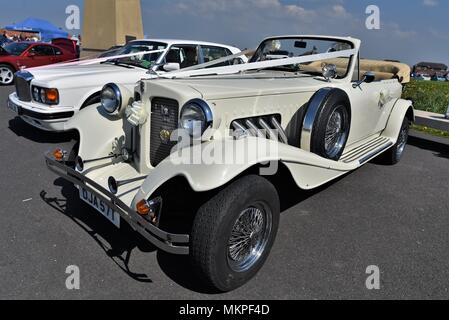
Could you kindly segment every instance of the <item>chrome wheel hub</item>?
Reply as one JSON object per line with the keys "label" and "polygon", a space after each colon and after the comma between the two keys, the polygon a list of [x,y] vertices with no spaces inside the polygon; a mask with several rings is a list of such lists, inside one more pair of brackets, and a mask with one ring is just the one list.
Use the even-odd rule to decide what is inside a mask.
{"label": "chrome wheel hub", "polygon": [[271,214],[266,211],[262,206],[254,206],[246,209],[241,213],[234,225],[228,244],[228,261],[232,270],[236,272],[244,272],[250,269],[259,259],[262,255],[267,245],[272,227],[272,219]]}
{"label": "chrome wheel hub", "polygon": [[0,83],[4,84],[8,84],[12,83],[14,76],[13,72],[10,69],[2,67],[1,69],[0,67]]}
{"label": "chrome wheel hub", "polygon": [[344,107],[337,107],[331,115],[329,119],[326,127],[325,138],[325,150],[326,154],[330,157],[334,157],[340,152],[343,147],[346,138],[346,134],[344,128],[345,116],[344,111]]}

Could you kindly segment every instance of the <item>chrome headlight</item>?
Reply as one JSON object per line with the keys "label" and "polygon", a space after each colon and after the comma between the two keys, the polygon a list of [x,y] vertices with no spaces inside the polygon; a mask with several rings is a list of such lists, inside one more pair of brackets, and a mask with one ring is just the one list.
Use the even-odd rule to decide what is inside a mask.
{"label": "chrome headlight", "polygon": [[107,113],[111,114],[115,114],[119,113],[122,105],[122,94],[119,87],[115,84],[111,83],[110,84],[106,84],[103,88],[101,92],[101,104],[103,108]]}
{"label": "chrome headlight", "polygon": [[213,117],[212,112],[208,104],[203,100],[198,99],[194,99],[185,104],[181,112],[180,123],[180,127],[188,132],[189,135],[193,137],[198,137],[202,136],[205,131],[212,125],[213,121]]}

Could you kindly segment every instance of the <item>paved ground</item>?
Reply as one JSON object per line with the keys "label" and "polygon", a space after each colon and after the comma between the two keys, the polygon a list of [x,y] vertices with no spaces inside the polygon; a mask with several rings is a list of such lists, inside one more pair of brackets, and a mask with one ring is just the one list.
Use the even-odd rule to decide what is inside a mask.
{"label": "paved ground", "polygon": [[[185,258],[174,257],[156,252],[140,238],[127,231],[118,231],[94,211],[81,204],[73,187],[59,180],[44,167],[43,152],[70,141],[71,137],[67,135],[44,134],[29,127],[7,110],[4,101],[12,88],[0,88],[0,294],[0,299],[116,298],[121,299],[247,299],[408,298],[449,298],[449,143],[444,140],[427,141],[417,134],[412,138],[402,163],[394,167],[370,164],[317,192],[305,195],[295,190],[291,190],[292,207],[282,214],[280,230],[276,244],[266,265],[257,277],[246,286],[234,292],[223,295],[210,295],[194,280]],[[81,271],[81,290],[73,292],[65,289],[66,269],[70,265],[78,265]],[[379,266],[381,273],[381,291],[368,291],[365,286],[366,269],[370,264]]]}

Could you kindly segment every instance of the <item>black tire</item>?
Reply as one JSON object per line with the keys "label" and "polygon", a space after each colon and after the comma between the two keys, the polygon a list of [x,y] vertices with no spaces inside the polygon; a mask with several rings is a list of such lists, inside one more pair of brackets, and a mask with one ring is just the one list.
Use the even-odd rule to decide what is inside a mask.
{"label": "black tire", "polygon": [[[202,206],[197,212],[192,229],[191,244],[191,259],[193,267],[208,287],[223,292],[231,291],[245,284],[256,275],[265,262],[274,243],[279,224],[280,210],[279,197],[275,188],[268,180],[254,175],[241,178],[231,184]],[[237,269],[238,262],[231,258],[231,250],[230,246],[231,234],[249,208],[258,208],[266,214],[263,226],[264,241],[259,242],[265,244],[255,259],[247,268]],[[253,244],[253,231],[250,238],[251,248]],[[269,218],[271,214],[271,228],[269,228]]]}
{"label": "black tire", "polygon": [[388,150],[378,157],[378,161],[382,164],[387,165],[394,165],[400,162],[401,159],[405,150],[409,135],[410,123],[409,119],[406,117],[403,121],[399,135],[398,140],[394,146]]}
{"label": "black tire", "polygon": [[[5,64],[0,64],[0,86],[5,86],[12,85],[14,82],[14,73],[16,72],[12,66]],[[2,75],[6,75],[5,74],[9,77],[5,77],[7,80],[4,79]],[[3,73],[2,71],[3,69]]]}
{"label": "black tire", "polygon": [[[347,143],[350,131],[351,121],[351,110],[349,96],[342,90],[325,88],[323,92],[316,93],[312,98],[308,108],[310,108],[312,103],[318,103],[319,105],[313,124],[311,133],[309,151],[325,158],[337,161],[341,158]],[[335,117],[341,120],[341,128],[336,128],[335,132],[331,130],[331,123]],[[326,143],[327,138],[332,141],[331,137],[336,137],[334,142]],[[307,119],[308,110],[305,117]],[[322,97],[322,93],[326,94]],[[303,125],[306,125],[304,121]]]}

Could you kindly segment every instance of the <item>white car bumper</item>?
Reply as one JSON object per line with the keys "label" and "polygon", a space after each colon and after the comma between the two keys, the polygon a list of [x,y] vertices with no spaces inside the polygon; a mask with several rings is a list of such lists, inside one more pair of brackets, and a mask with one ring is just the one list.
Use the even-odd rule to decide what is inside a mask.
{"label": "white car bumper", "polygon": [[74,108],[68,108],[45,106],[31,102],[20,101],[16,93],[12,93],[9,97],[8,103],[8,107],[29,124],[37,128],[47,131],[63,131],[65,130],[64,126],[66,121],[70,119],[75,113]]}

